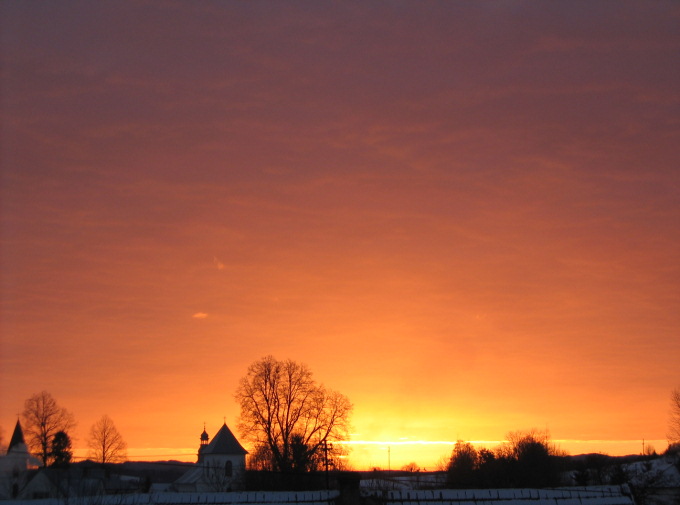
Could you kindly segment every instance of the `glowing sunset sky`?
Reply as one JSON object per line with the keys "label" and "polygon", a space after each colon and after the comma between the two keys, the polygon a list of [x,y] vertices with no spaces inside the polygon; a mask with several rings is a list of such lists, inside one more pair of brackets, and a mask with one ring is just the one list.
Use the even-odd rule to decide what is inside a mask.
{"label": "glowing sunset sky", "polygon": [[[239,412],[232,395],[249,364],[267,354],[308,363],[320,382],[347,395],[355,405],[353,440],[392,443],[392,467],[414,460],[428,467],[452,448],[440,443],[426,455],[404,454],[397,441],[502,440],[508,431],[546,426],[568,451],[638,452],[643,437],[663,451],[671,390],[680,385],[680,13],[677,2],[88,2],[1,2],[1,218],[0,421],[6,443],[25,399],[44,388],[77,417],[76,446],[84,447],[88,428],[107,413],[127,440],[131,456],[195,454],[204,420],[213,435],[225,419],[234,429]],[[354,466],[386,466],[385,445],[356,446]]]}

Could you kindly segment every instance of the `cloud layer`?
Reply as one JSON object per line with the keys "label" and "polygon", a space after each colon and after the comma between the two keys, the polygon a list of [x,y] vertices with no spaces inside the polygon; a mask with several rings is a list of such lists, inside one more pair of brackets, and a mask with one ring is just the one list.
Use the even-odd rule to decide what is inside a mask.
{"label": "cloud layer", "polygon": [[[322,382],[348,395],[355,404],[355,424],[361,439],[408,436],[417,439],[501,439],[507,430],[547,425],[560,439],[663,439],[668,394],[678,381],[680,310],[680,173],[678,169],[678,7],[672,3],[563,4],[371,3],[153,3],[74,2],[45,6],[5,1],[2,6],[2,301],[0,389],[4,398],[0,421],[7,430],[25,398],[46,387],[81,420],[80,430],[108,411],[135,447],[192,447],[202,421],[238,415],[231,395],[249,363],[267,353],[307,362]],[[157,428],[171,415],[176,426]]]}

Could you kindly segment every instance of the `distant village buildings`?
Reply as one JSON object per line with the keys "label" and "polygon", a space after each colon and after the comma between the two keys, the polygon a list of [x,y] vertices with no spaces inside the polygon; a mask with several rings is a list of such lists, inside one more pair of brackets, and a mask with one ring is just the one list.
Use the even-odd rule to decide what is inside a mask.
{"label": "distant village buildings", "polygon": [[[140,479],[121,476],[94,463],[87,462],[60,468],[42,468],[42,462],[30,454],[26,445],[21,425],[18,420],[6,454],[0,457],[0,500],[23,499],[54,498],[60,499],[68,497],[126,493],[138,491],[142,485]],[[197,462],[176,480],[160,487],[166,491],[197,493],[208,492],[236,491],[244,488],[245,465],[247,452],[225,423],[211,440],[205,428],[200,436]]]}
{"label": "distant village buildings", "polygon": [[[59,467],[42,468],[40,461],[30,454],[26,445],[21,425],[18,420],[6,454],[0,457],[0,503],[5,500],[8,505],[33,505],[35,499],[42,499],[38,505],[62,505],[70,503],[97,503],[101,505],[153,505],[161,503],[176,505],[241,505],[245,503],[253,505],[328,505],[370,503],[382,503],[386,505],[455,505],[463,502],[514,505],[550,503],[557,505],[603,505],[635,505],[633,494],[628,484],[567,487],[548,489],[442,489],[439,477],[434,473],[426,483],[420,475],[409,473],[405,475],[389,472],[382,476],[375,472],[366,472],[363,478],[357,473],[338,477],[337,488],[296,491],[271,491],[245,490],[246,451],[225,423],[211,440],[205,428],[200,436],[196,464],[173,462],[137,462],[137,473],[123,470],[125,465],[103,465],[90,461]],[[656,469],[647,469],[651,462],[643,461],[627,466],[631,472],[640,464],[638,479],[665,477],[664,481],[656,481],[656,495],[669,500],[660,503],[678,503],[678,464],[669,458],[654,461]],[[162,475],[148,473],[162,469]],[[642,486],[633,479],[633,486]]]}

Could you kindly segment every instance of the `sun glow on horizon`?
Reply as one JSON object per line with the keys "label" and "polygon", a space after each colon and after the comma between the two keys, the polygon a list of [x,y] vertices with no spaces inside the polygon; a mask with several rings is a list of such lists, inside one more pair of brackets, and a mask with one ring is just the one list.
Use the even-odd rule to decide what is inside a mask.
{"label": "sun glow on horizon", "polygon": [[[332,442],[350,447],[350,452],[344,459],[352,470],[363,470],[380,469],[398,470],[407,464],[414,463],[424,471],[435,471],[441,469],[450,456],[456,441],[446,440],[353,440]],[[666,440],[581,440],[555,439],[551,441],[570,455],[597,453],[613,456],[622,456],[641,453],[642,443],[660,453],[666,449]],[[197,448],[148,447],[144,448],[135,447],[128,449],[128,461],[178,461],[184,463],[195,463],[197,459]],[[501,440],[465,440],[479,449],[485,448],[493,450],[507,441]],[[87,459],[87,449],[76,449],[74,455],[77,460]]]}
{"label": "sun glow on horizon", "polygon": [[[423,469],[434,470],[448,460],[457,441],[443,440],[436,441],[420,440],[408,440],[380,441],[356,440],[342,443],[353,447],[348,458],[350,464],[359,470],[375,468],[396,470],[407,464],[414,462]],[[642,453],[642,440],[585,440],[553,439],[552,442],[559,448],[571,455],[598,453],[614,456],[622,456]],[[478,450],[484,448],[492,450],[506,442],[505,440],[466,440],[474,445]],[[667,445],[666,440],[645,440],[646,447],[652,447],[659,453],[664,451]]]}

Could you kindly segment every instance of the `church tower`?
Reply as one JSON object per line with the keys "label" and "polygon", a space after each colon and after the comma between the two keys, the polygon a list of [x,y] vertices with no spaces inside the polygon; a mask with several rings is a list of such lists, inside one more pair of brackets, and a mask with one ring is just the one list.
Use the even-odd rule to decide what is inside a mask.
{"label": "church tower", "polygon": [[204,429],[200,436],[200,444],[198,452],[198,462],[202,462],[202,453],[204,449],[206,449],[209,444],[209,436],[205,428],[205,423],[204,425]]}

